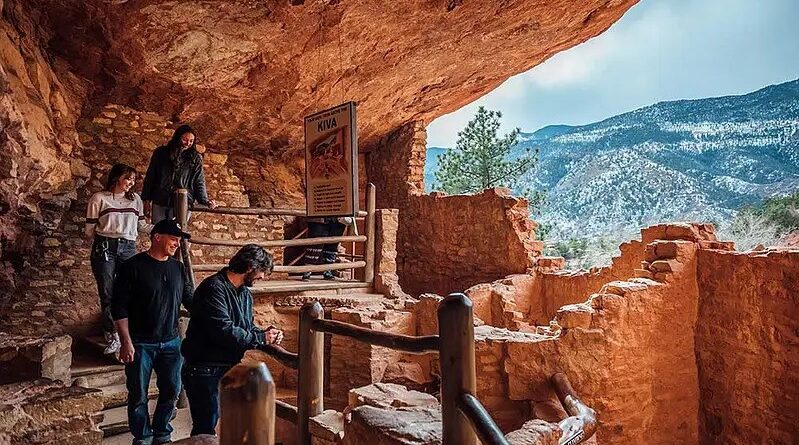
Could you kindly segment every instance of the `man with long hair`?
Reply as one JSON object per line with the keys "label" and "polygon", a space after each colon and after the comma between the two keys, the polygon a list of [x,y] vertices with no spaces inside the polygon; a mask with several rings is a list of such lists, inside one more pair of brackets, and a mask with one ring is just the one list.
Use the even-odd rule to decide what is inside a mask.
{"label": "man with long hair", "polygon": [[273,266],[272,256],[263,248],[253,243],[241,248],[230,260],[228,266],[204,280],[195,291],[190,321],[182,349],[186,361],[183,370],[183,381],[189,403],[193,427],[190,435],[214,434],[219,417],[219,381],[226,372],[241,360],[247,350],[256,348],[260,345],[280,343],[283,333],[272,325],[263,330],[254,324],[252,294],[248,288],[272,272]]}
{"label": "man with long hair", "polygon": [[164,219],[175,218],[173,198],[175,190],[182,188],[188,190],[189,206],[196,202],[214,208],[217,204],[208,197],[205,180],[202,157],[196,149],[196,138],[193,129],[188,125],[181,125],[175,131],[169,142],[165,145],[155,149],[151,158],[144,181],[142,193],[145,214],[150,217],[153,224]]}

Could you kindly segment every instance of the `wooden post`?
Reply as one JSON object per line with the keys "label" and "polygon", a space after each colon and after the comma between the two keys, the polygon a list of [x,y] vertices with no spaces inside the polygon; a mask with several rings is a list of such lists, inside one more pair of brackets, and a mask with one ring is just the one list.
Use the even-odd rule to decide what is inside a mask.
{"label": "wooden post", "polygon": [[365,234],[367,238],[365,246],[365,256],[366,266],[364,272],[364,281],[371,286],[373,284],[375,275],[375,247],[376,243],[375,236],[375,209],[376,205],[375,190],[374,184],[370,183],[367,186],[366,202],[367,212],[364,223]]}
{"label": "wooden post", "polygon": [[[188,222],[188,191],[185,189],[176,189],[174,196],[174,211],[176,219],[185,232]],[[191,261],[188,249],[188,242],[184,239],[180,239],[180,255],[179,260],[183,262],[185,268],[186,278],[194,289],[194,275]],[[177,403],[177,408],[184,408],[188,407],[188,401],[184,388],[181,389]],[[188,319],[181,318],[179,325],[179,336],[181,340],[185,339],[186,331],[188,324]]]}
{"label": "wooden post", "polygon": [[[175,213],[177,221],[180,225],[183,231],[188,232],[188,217],[189,213],[188,196],[188,191],[185,189],[177,189],[174,196],[175,208]],[[181,259],[184,264],[189,282],[193,289],[195,286],[194,273],[190,256],[189,247],[189,242],[182,238],[180,242]]]}
{"label": "wooden post", "polygon": [[323,394],[324,366],[324,333],[313,331],[312,324],[314,320],[323,318],[324,314],[322,305],[317,301],[304,304],[300,310],[298,338],[298,352],[299,356],[298,377],[298,390],[297,407],[298,411],[297,430],[298,444],[303,445],[311,445],[311,437],[309,429],[309,418],[321,414],[324,408]]}
{"label": "wooden post", "polygon": [[275,384],[269,371],[264,363],[237,364],[220,380],[220,404],[221,408],[220,431],[220,445],[273,445],[275,432]]}
{"label": "wooden post", "polygon": [[477,445],[477,437],[468,420],[459,410],[459,400],[463,393],[476,394],[475,352],[472,302],[463,293],[454,293],[445,298],[438,307],[438,314],[440,343],[439,344],[441,381],[441,403],[443,430],[442,445]]}

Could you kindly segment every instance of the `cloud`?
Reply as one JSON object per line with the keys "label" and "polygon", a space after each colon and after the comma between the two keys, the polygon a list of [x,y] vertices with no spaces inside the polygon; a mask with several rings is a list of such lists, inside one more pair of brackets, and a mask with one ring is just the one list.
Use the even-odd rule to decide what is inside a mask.
{"label": "cloud", "polygon": [[600,69],[605,60],[617,49],[616,39],[610,34],[608,38],[594,38],[573,49],[555,55],[540,65],[525,73],[526,79],[535,87],[547,89],[561,88],[589,82]]}
{"label": "cloud", "polygon": [[507,132],[515,126],[529,132],[550,124],[586,124],[661,101],[747,93],[769,85],[799,78],[799,0],[642,0],[606,32],[576,47],[558,54],[531,70],[511,78],[496,89],[460,110],[435,120],[428,128],[428,145],[454,146],[457,136],[480,104],[503,113],[502,131]]}

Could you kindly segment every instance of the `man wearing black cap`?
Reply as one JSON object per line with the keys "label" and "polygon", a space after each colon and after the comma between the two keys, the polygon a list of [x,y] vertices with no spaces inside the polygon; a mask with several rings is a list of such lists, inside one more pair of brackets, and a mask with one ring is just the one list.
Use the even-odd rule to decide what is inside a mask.
{"label": "man wearing black cap", "polygon": [[[171,441],[172,428],[170,423],[181,385],[180,376],[182,361],[178,331],[179,310],[181,303],[188,308],[193,292],[182,264],[173,258],[182,238],[190,238],[175,220],[163,220],[155,224],[151,232],[151,246],[148,251],[137,254],[121,265],[115,279],[112,302],[112,314],[121,339],[120,359],[125,363],[126,383],[128,394],[128,419],[134,445],[164,444]],[[159,395],[151,425],[148,409],[148,389],[152,371],[156,372]]]}

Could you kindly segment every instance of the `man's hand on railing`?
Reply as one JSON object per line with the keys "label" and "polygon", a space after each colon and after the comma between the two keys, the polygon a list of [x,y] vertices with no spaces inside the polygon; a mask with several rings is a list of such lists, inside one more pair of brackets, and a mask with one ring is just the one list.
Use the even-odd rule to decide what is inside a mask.
{"label": "man's hand on railing", "polygon": [[269,326],[265,331],[265,344],[271,344],[280,345],[284,337],[283,331],[273,326]]}

